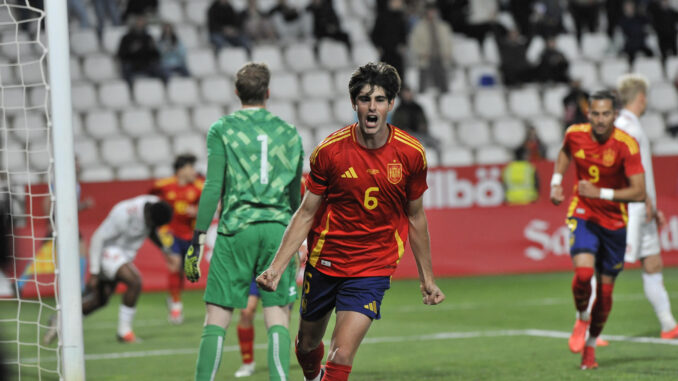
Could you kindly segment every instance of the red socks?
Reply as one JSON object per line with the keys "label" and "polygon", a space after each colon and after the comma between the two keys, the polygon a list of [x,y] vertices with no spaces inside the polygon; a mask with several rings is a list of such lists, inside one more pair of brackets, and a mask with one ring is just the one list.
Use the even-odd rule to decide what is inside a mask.
{"label": "red socks", "polygon": [[[324,345],[321,341],[320,345],[313,350],[307,353],[300,353],[298,346],[298,338],[295,342],[295,351],[297,359],[302,369],[303,374],[306,379],[313,379],[317,376],[320,371],[321,367],[321,362],[323,358],[324,354]],[[327,374],[323,377],[327,380]]]}
{"label": "red socks", "polygon": [[594,269],[587,267],[575,267],[575,274],[572,281],[572,289],[576,310],[582,312],[587,309],[590,297],[592,291],[591,286],[591,279],[594,273]]}
{"label": "red socks", "polygon": [[591,314],[591,323],[589,329],[590,336],[594,337],[598,337],[600,334],[611,310],[612,304],[612,295],[614,284],[599,284],[596,300],[594,303]]}
{"label": "red socks", "polygon": [[181,292],[183,288],[183,276],[181,272],[171,272],[168,276],[168,285],[170,296],[173,302],[181,302]]}
{"label": "red socks", "polygon": [[349,377],[352,367],[347,365],[336,364],[330,361],[327,361],[325,369],[325,373],[321,381],[347,381]]}
{"label": "red socks", "polygon": [[254,362],[253,353],[254,327],[244,328],[238,325],[237,329],[237,333],[241,352],[243,364],[248,364]]}

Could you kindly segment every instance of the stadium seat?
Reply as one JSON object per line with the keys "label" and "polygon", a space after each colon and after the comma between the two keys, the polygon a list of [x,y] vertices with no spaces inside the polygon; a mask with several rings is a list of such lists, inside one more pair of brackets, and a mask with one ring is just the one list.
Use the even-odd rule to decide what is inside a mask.
{"label": "stadium seat", "polygon": [[305,96],[313,98],[318,98],[329,99],[334,97],[335,93],[333,84],[334,84],[329,72],[322,70],[311,71],[301,75],[301,87]]}
{"label": "stadium seat", "polygon": [[184,17],[184,13],[182,5],[179,1],[164,0],[158,3],[158,15],[161,20],[174,24],[182,24]]}
{"label": "stadium seat", "polygon": [[208,48],[200,48],[196,49],[188,50],[187,55],[187,65],[193,77],[201,78],[217,74],[217,68],[214,55],[213,50]]}
{"label": "stadium seat", "polygon": [[453,40],[453,58],[456,63],[461,66],[468,67],[482,63],[482,58],[478,42],[474,39],[462,37],[458,34],[455,34]]}
{"label": "stadium seat", "polygon": [[19,66],[17,68],[17,73],[22,84],[26,86],[30,86],[42,84],[46,83],[47,76],[48,72],[47,61],[33,60],[34,61],[24,62]]}
{"label": "stadium seat", "polygon": [[484,61],[491,64],[496,66],[500,64],[500,57],[498,49],[497,42],[493,36],[486,37],[482,46],[482,50]]}
{"label": "stadium seat", "polygon": [[646,134],[648,139],[652,142],[658,141],[667,138],[666,126],[663,118],[661,114],[654,112],[646,112],[640,119],[641,126]]}
{"label": "stadium seat", "polygon": [[543,113],[541,102],[541,98],[535,87],[524,87],[522,88],[510,90],[508,97],[509,108],[512,113],[523,118]]}
{"label": "stadium seat", "polygon": [[288,46],[284,52],[284,57],[288,68],[297,73],[301,73],[310,70],[316,70],[318,65],[313,51],[312,44],[308,43],[296,43]]}
{"label": "stadium seat", "polygon": [[114,169],[108,166],[98,165],[100,166],[92,166],[84,167],[81,172],[80,176],[80,180],[84,182],[106,182],[111,181],[115,179]]}
{"label": "stadium seat", "polygon": [[348,88],[348,84],[354,70],[352,69],[343,69],[334,71],[334,86],[337,96],[343,96],[349,98]]}
{"label": "stadium seat", "polygon": [[486,121],[478,119],[469,120],[459,123],[457,129],[457,135],[461,143],[465,146],[474,148],[490,144],[490,130]]}
{"label": "stadium seat", "polygon": [[570,78],[581,81],[582,87],[586,89],[595,89],[599,87],[599,83],[598,74],[595,64],[585,61],[575,61],[570,63],[569,70]]}
{"label": "stadium seat", "polygon": [[203,99],[209,102],[219,104],[229,104],[237,101],[234,89],[233,83],[228,79],[223,76],[215,76],[201,79],[200,91]]}
{"label": "stadium seat", "polygon": [[674,86],[670,83],[660,83],[651,86],[649,90],[649,107],[660,112],[668,112],[676,110],[678,107],[678,95]]}
{"label": "stadium seat", "polygon": [[27,108],[42,107],[49,105],[47,95],[46,89],[45,85],[39,86],[37,85],[27,89],[29,94],[27,101]]}
{"label": "stadium seat", "polygon": [[543,101],[545,110],[550,114],[557,117],[561,117],[564,115],[564,111],[563,98],[568,94],[569,90],[568,86],[564,85],[558,85],[556,86],[548,87],[544,90]]}
{"label": "stadium seat", "polygon": [[100,163],[100,159],[99,157],[100,151],[97,144],[95,140],[83,137],[75,138],[74,145],[74,152],[79,161],[82,165],[84,167]]}
{"label": "stadium seat", "polygon": [[632,72],[639,73],[646,77],[650,84],[656,84],[665,81],[665,78],[661,60],[656,57],[644,57],[640,56],[642,57],[638,57],[634,60]]}
{"label": "stadium seat", "polygon": [[673,82],[677,80],[678,78],[678,56],[672,56],[667,58],[666,63],[666,77],[669,81]]}
{"label": "stadium seat", "polygon": [[213,1],[207,0],[190,0],[190,5],[186,2],[185,14],[186,20],[197,26],[205,26],[207,22],[207,11]]}
{"label": "stadium seat", "polygon": [[336,98],[333,102],[332,100],[332,105],[334,118],[338,123],[338,125],[348,125],[353,123],[357,121],[357,117],[356,113],[353,109],[350,99],[347,97]]}
{"label": "stadium seat", "polygon": [[26,106],[26,101],[23,88],[18,87],[11,87],[3,88],[0,92],[0,103],[7,113],[20,113]]}
{"label": "stadium seat", "polygon": [[553,144],[559,145],[562,141],[562,138],[564,134],[564,129],[562,124],[558,118],[546,116],[537,117],[531,118],[529,122],[536,130],[538,137],[543,143],[548,145]]}
{"label": "stadium seat", "polygon": [[616,88],[618,78],[621,75],[629,72],[629,65],[627,60],[623,58],[604,59],[600,64],[600,77],[602,84],[608,87],[612,88]]}
{"label": "stadium seat", "polygon": [[111,26],[109,25],[104,28],[102,40],[103,50],[107,53],[112,55],[116,55],[119,47],[120,42],[122,38],[127,32],[128,28],[125,26]]}
{"label": "stadium seat", "polygon": [[356,67],[361,66],[368,62],[379,62],[380,55],[378,51],[370,41],[364,41],[356,44],[354,39],[354,43],[352,53],[353,63]]}
{"label": "stadium seat", "polygon": [[596,62],[601,61],[606,56],[606,52],[610,46],[610,40],[606,33],[584,33],[582,36],[582,54],[583,58]]}
{"label": "stadium seat", "polygon": [[430,135],[434,137],[440,143],[441,150],[445,150],[449,146],[456,145],[457,143],[456,138],[454,134],[454,129],[452,125],[449,121],[437,119],[429,120],[428,130]]}
{"label": "stadium seat", "polygon": [[548,160],[555,161],[559,153],[562,146],[562,144],[551,144],[547,146],[547,152],[546,157]]}
{"label": "stadium seat", "polygon": [[206,43],[203,39],[198,32],[196,27],[192,25],[188,24],[179,25],[175,25],[175,30],[177,37],[182,43],[186,49],[193,49],[198,48],[202,46],[206,46]]}
{"label": "stadium seat", "polygon": [[281,72],[271,77],[269,86],[271,99],[297,100],[300,96],[299,81],[295,73],[288,72]]}
{"label": "stadium seat", "polygon": [[457,68],[450,71],[450,74],[448,82],[449,86],[448,87],[450,93],[463,92],[469,90],[469,84],[467,79],[465,70],[462,68]]}
{"label": "stadium seat", "polygon": [[157,125],[159,130],[169,135],[176,135],[190,131],[191,125],[188,110],[180,107],[166,107],[158,110],[157,115]]}
{"label": "stadium seat", "polygon": [[26,150],[25,145],[19,143],[7,141],[3,150],[0,150],[0,164],[3,171],[16,172],[27,172],[29,167],[26,157]]}
{"label": "stadium seat", "polygon": [[204,106],[200,106],[193,108],[192,113],[192,123],[193,129],[197,130],[204,133],[208,132],[211,125],[225,115],[224,110],[221,106],[215,105],[208,105]]}
{"label": "stadium seat", "polygon": [[84,132],[82,120],[80,113],[74,112],[72,114],[72,123],[71,123],[74,136],[76,139],[84,135]]}
{"label": "stadium seat", "polygon": [[333,123],[332,113],[328,101],[321,99],[316,99],[314,98],[300,103],[298,113],[299,122],[304,125],[312,127],[329,124]]}
{"label": "stadium seat", "polygon": [[115,61],[110,55],[102,54],[96,54],[94,55],[89,55],[84,59],[83,68],[83,73],[85,77],[94,82],[97,83],[120,78],[120,75]]}
{"label": "stadium seat", "polygon": [[568,34],[559,34],[556,38],[556,45],[557,49],[561,51],[571,63],[580,59],[579,47],[575,36],[572,32]]}
{"label": "stadium seat", "polygon": [[148,179],[152,177],[151,172],[149,166],[144,164],[138,163],[129,163],[124,165],[117,168],[117,176],[116,176],[118,180],[141,180]]}
{"label": "stadium seat", "polygon": [[[343,25],[343,29],[349,34],[349,37],[354,46],[357,46],[365,42],[371,43],[369,39],[369,35],[370,31],[366,30],[365,25],[365,21],[357,17],[351,16],[349,17],[340,18]],[[354,61],[358,65],[363,65],[370,61]],[[374,12],[373,10],[369,10],[370,14]],[[335,4],[339,4],[339,2],[335,2]]]}
{"label": "stadium seat", "polygon": [[337,131],[344,126],[340,126],[332,124],[325,124],[314,128],[314,134],[315,140],[314,145],[318,145],[324,140],[331,134]]}
{"label": "stadium seat", "polygon": [[525,125],[521,120],[515,119],[499,119],[494,122],[492,126],[492,132],[493,140],[499,144],[510,149],[514,149],[521,145],[524,141],[526,136],[526,129]]}
{"label": "stadium seat", "polygon": [[[21,31],[15,31],[14,27],[7,28],[8,25],[12,25],[10,20],[5,22],[6,27],[2,30],[5,31],[2,35],[0,46],[0,52],[8,62],[10,61],[17,62],[20,56],[22,62],[24,62],[37,59],[39,57],[36,53],[35,49],[37,44],[32,36]],[[5,18],[8,18],[8,14],[4,12]]]}
{"label": "stadium seat", "polygon": [[140,108],[138,109],[127,109],[122,112],[121,117],[121,129],[127,136],[136,137],[150,135],[156,132],[155,125],[153,116],[150,110],[145,108]]}
{"label": "stadium seat", "polygon": [[46,172],[49,168],[52,158],[51,152],[48,141],[44,141],[37,144],[31,144],[28,157],[29,164],[32,170],[38,172]]}
{"label": "stadium seat", "polygon": [[140,158],[145,164],[156,164],[171,161],[175,153],[172,151],[168,137],[159,135],[151,135],[139,139],[137,143],[137,151]]}
{"label": "stadium seat", "polygon": [[469,119],[473,116],[473,113],[471,105],[470,96],[463,93],[445,93],[440,96],[439,101],[439,107],[441,116],[452,121],[457,121]]}
{"label": "stadium seat", "polygon": [[279,117],[288,123],[296,125],[297,121],[296,109],[292,101],[282,100],[272,100],[267,102],[266,107],[268,111],[275,115]]}
{"label": "stadium seat", "polygon": [[126,164],[129,164],[137,162],[137,158],[135,156],[134,146],[130,138],[122,136],[117,136],[101,140],[101,155],[105,164],[116,167]]}
{"label": "stadium seat", "polygon": [[545,43],[542,37],[536,36],[532,38],[529,44],[526,54],[528,61],[534,64],[537,64],[542,53],[545,47]]}
{"label": "stadium seat", "polygon": [[500,84],[502,81],[500,73],[495,65],[482,64],[478,64],[468,68],[468,81],[472,88],[484,88],[481,85],[481,81],[485,77],[493,78],[495,84]]}
{"label": "stadium seat", "polygon": [[674,139],[664,139],[657,141],[652,144],[652,151],[653,155],[658,156],[674,156],[678,155],[678,140]]}
{"label": "stadium seat", "polygon": [[428,91],[426,92],[417,94],[413,97],[420,105],[424,110],[425,115],[429,119],[439,119],[440,117],[438,110],[438,105],[437,94],[433,92]]}
{"label": "stadium seat", "polygon": [[297,130],[302,140],[302,145],[304,150],[304,154],[305,162],[308,162],[308,159],[313,151],[316,145],[315,139],[313,135],[313,130],[309,128],[301,127],[297,127]]}
{"label": "stadium seat", "polygon": [[[83,76],[81,67],[79,59],[76,57],[70,57],[70,70],[71,82],[77,82],[83,79]],[[2,76],[3,84],[6,80],[4,75]]]}
{"label": "stadium seat", "polygon": [[476,164],[483,165],[503,164],[513,160],[513,156],[507,148],[500,146],[493,145],[480,147],[476,150]]}
{"label": "stadium seat", "polygon": [[104,83],[99,88],[99,100],[101,105],[107,108],[118,110],[128,108],[131,104],[131,97],[128,84],[122,80],[116,80]]}
{"label": "stadium seat", "polygon": [[95,110],[87,113],[85,119],[85,128],[89,136],[100,139],[107,138],[119,135],[118,122],[117,118],[114,112],[110,110]]}
{"label": "stadium seat", "polygon": [[234,78],[237,72],[243,65],[249,61],[246,50],[241,47],[227,47],[221,49],[218,54],[217,58],[220,71]]}
{"label": "stadium seat", "polygon": [[474,162],[472,150],[467,147],[458,146],[456,147],[447,147],[443,152],[442,158],[439,164],[443,166],[451,166],[455,167],[472,165]]}
{"label": "stadium seat", "polygon": [[206,142],[206,136],[201,133],[186,133],[175,136],[172,140],[172,151],[177,154],[190,153],[201,159],[206,159],[207,155]]}
{"label": "stadium seat", "polygon": [[158,107],[165,104],[165,89],[162,81],[154,78],[139,78],[135,80],[133,87],[133,93],[135,101],[138,105],[150,107]]}
{"label": "stadium seat", "polygon": [[29,143],[41,141],[46,141],[48,138],[47,122],[43,113],[35,111],[27,111],[27,112],[16,115],[12,123],[12,129],[15,139],[18,143]]}
{"label": "stadium seat", "polygon": [[343,43],[327,39],[321,39],[319,46],[319,62],[322,67],[326,69],[335,70],[345,68],[351,66],[351,62],[347,47]]}
{"label": "stadium seat", "polygon": [[[19,78],[18,78],[15,65],[0,65],[0,84],[4,87],[14,85],[18,85],[21,83]],[[73,62],[78,63],[78,60],[71,58],[71,65],[73,65]],[[71,80],[74,81],[74,79]]]}
{"label": "stadium seat", "polygon": [[157,178],[163,178],[173,176],[174,172],[170,162],[170,164],[163,163],[162,163],[151,166],[152,177]]}
{"label": "stadium seat", "polygon": [[193,105],[199,103],[199,92],[196,80],[190,77],[172,77],[167,86],[167,90],[169,101],[177,105]]}
{"label": "stadium seat", "polygon": [[276,45],[255,45],[252,50],[252,61],[257,62],[265,62],[272,73],[284,72],[286,68],[284,64],[281,52],[280,47]]}
{"label": "stadium seat", "polygon": [[486,119],[497,119],[506,116],[507,112],[507,107],[503,91],[498,89],[481,89],[476,92],[474,105],[476,114]]}
{"label": "stadium seat", "polygon": [[73,31],[69,33],[71,51],[76,55],[83,56],[99,52],[99,43],[95,29],[91,28],[92,29],[81,29]]}

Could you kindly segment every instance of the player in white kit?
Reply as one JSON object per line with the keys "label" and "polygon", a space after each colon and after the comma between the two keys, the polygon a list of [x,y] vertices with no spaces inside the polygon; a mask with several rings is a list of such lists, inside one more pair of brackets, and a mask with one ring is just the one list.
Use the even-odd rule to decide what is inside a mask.
{"label": "player in white kit", "polygon": [[640,123],[639,118],[645,111],[647,105],[648,83],[645,78],[637,74],[626,74],[619,78],[617,88],[623,107],[616,121],[615,125],[635,138],[639,144],[642,164],[645,170],[646,202],[638,202],[628,203],[627,246],[625,257],[626,262],[633,263],[640,259],[643,271],[642,277],[646,296],[652,305],[661,325],[661,338],[666,339],[678,338],[678,327],[671,311],[669,297],[663,282],[662,263],[658,231],[666,222],[663,213],[656,209],[656,194],[652,163],[652,158],[649,140]]}
{"label": "player in white kit", "polygon": [[[126,285],[119,311],[119,321],[117,333],[118,340],[125,342],[135,342],[137,339],[132,329],[132,323],[136,309],[136,305],[141,289],[141,277],[133,262],[138,250],[146,238],[150,238],[159,248],[164,249],[158,238],[156,229],[170,221],[173,210],[171,206],[156,196],[144,195],[124,200],[115,205],[90,239],[89,266],[90,275],[83,297],[82,306],[83,314],[86,315],[106,305],[119,281]],[[50,328],[43,338],[44,343],[50,343],[57,335],[57,319],[53,316],[50,320]]]}

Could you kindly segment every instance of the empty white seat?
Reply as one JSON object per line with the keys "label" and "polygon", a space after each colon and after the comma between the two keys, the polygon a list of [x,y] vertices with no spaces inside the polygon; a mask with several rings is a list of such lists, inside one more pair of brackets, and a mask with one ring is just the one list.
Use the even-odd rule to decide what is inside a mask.
{"label": "empty white seat", "polygon": [[501,90],[491,89],[482,89],[477,92],[475,96],[475,111],[477,115],[489,119],[495,119],[503,117],[507,114],[507,108],[503,92]]}
{"label": "empty white seat", "polygon": [[542,113],[541,98],[535,87],[525,87],[509,91],[509,108],[512,113],[520,117],[526,117],[536,115]]}
{"label": "empty white seat", "polygon": [[342,97],[337,99],[332,102],[333,112],[335,120],[337,120],[340,125],[346,125],[351,124],[357,121],[357,116],[355,111],[353,110],[351,102],[348,97]]}
{"label": "empty white seat", "polygon": [[559,145],[562,141],[564,130],[561,122],[557,118],[546,116],[542,116],[538,117],[530,118],[530,123],[536,130],[538,137],[544,144],[551,145]]}
{"label": "empty white seat", "polygon": [[35,85],[28,89],[29,95],[27,106],[30,108],[47,106],[49,105],[49,101],[47,97],[48,96],[46,88],[46,85]]}
{"label": "empty white seat", "polygon": [[157,178],[162,178],[169,177],[173,175],[174,175],[174,171],[171,165],[172,164],[170,164],[162,163],[151,166],[152,177]]}
{"label": "empty white seat", "polygon": [[120,42],[122,38],[127,32],[128,27],[124,26],[110,26],[110,25],[104,28],[103,34],[102,41],[104,51],[112,55],[116,55],[119,47]]}
{"label": "empty white seat", "polygon": [[266,107],[268,111],[284,120],[285,121],[291,124],[296,125],[297,119],[296,112],[294,104],[290,101],[281,100],[277,101],[276,100],[272,100],[267,102]]}
{"label": "empty white seat", "polygon": [[188,24],[179,25],[175,25],[175,31],[178,38],[182,43],[186,49],[192,49],[200,47],[206,45],[202,38],[198,33],[195,26]]}
{"label": "empty white seat", "polygon": [[494,138],[494,141],[503,146],[514,149],[521,145],[524,141],[526,136],[526,129],[524,124],[521,120],[515,119],[501,119],[494,122],[492,128],[492,134]]}
{"label": "empty white seat", "polygon": [[12,129],[17,142],[20,143],[26,143],[42,141],[46,141],[48,138],[48,134],[47,123],[44,115],[41,113],[33,111],[18,114],[14,119],[12,125]]}
{"label": "empty white seat", "polygon": [[465,70],[462,68],[458,68],[451,71],[450,72],[448,83],[449,92],[455,93],[458,92],[466,92],[469,88],[469,82],[468,82]]}
{"label": "empty white seat", "polygon": [[36,172],[45,172],[48,170],[52,160],[51,154],[51,150],[52,149],[48,148],[49,144],[48,142],[42,142],[39,144],[32,144],[29,151],[29,164],[32,170]]}
{"label": "empty white seat", "polygon": [[546,111],[550,114],[555,116],[562,117],[564,113],[563,99],[569,91],[568,87],[564,85],[555,86],[546,88],[543,95],[544,107]]}
{"label": "empty white seat", "polygon": [[133,90],[134,98],[136,103],[143,106],[157,107],[165,104],[165,89],[161,80],[153,78],[139,78],[134,81]]}
{"label": "empty white seat", "polygon": [[101,141],[101,155],[104,162],[110,166],[117,167],[129,163],[133,163],[137,161],[135,154],[134,146],[130,138],[121,136],[104,139]]}
{"label": "empty white seat", "polygon": [[415,96],[415,99],[420,105],[423,109],[425,114],[428,119],[439,119],[438,105],[437,96],[434,92],[424,92],[426,93],[421,93]]}
{"label": "empty white seat", "polygon": [[352,69],[341,69],[334,72],[334,86],[336,93],[340,96],[348,97],[348,84],[354,70]]}
{"label": "empty white seat", "polygon": [[182,3],[178,1],[162,0],[158,5],[158,14],[160,19],[167,22],[174,23],[178,24],[183,22],[184,14],[183,10]]}
{"label": "empty white seat", "polygon": [[512,155],[507,148],[500,146],[493,145],[480,147],[476,150],[476,164],[485,165],[498,164],[507,163],[513,159]]}
{"label": "empty white seat", "polygon": [[676,110],[678,107],[678,96],[675,87],[669,83],[660,83],[650,87],[649,92],[649,108],[662,112],[667,112]]}
{"label": "empty white seat", "polygon": [[304,125],[311,127],[328,124],[333,122],[331,110],[328,101],[320,99],[310,99],[307,101],[299,103],[298,117],[300,122]]}
{"label": "empty white seat", "polygon": [[319,60],[321,65],[325,68],[334,70],[349,67],[351,64],[347,47],[343,43],[327,39],[322,39],[319,44]]}
{"label": "empty white seat", "polygon": [[112,56],[104,54],[98,54],[94,55],[88,55],[85,59],[83,65],[83,69],[85,77],[95,82],[101,82],[109,80],[118,79],[120,76],[115,62]]}
{"label": "empty white seat", "polygon": [[453,43],[453,57],[456,63],[466,67],[482,63],[482,59],[480,51],[480,47],[476,39],[464,38],[455,33]]}
{"label": "empty white seat", "polygon": [[445,166],[451,166],[455,167],[462,166],[467,166],[472,165],[474,161],[472,152],[470,148],[458,146],[456,147],[446,147],[443,151],[442,157],[440,161],[440,165]]}
{"label": "empty white seat", "polygon": [[288,100],[296,100],[300,96],[299,87],[299,82],[295,74],[288,72],[282,72],[272,76],[269,85],[271,98],[274,99],[278,98]]}
{"label": "empty white seat", "polygon": [[653,155],[660,156],[673,156],[678,155],[678,140],[674,139],[663,139],[653,143],[652,148]]}
{"label": "empty white seat", "polygon": [[466,146],[474,148],[490,144],[490,130],[488,124],[482,120],[477,119],[460,122],[457,128],[457,135],[461,143]]}
{"label": "empty white seat", "polygon": [[177,154],[190,153],[200,159],[204,159],[207,157],[206,138],[202,133],[185,133],[174,137],[172,144],[173,151]]}
{"label": "empty white seat", "polygon": [[[354,45],[354,46],[359,45],[364,42],[369,42],[369,32],[365,28],[365,21],[359,17],[354,17],[357,16],[366,16],[364,15],[355,15],[355,16],[339,17],[343,25],[343,29],[349,34],[350,39]],[[335,2],[335,8],[341,8],[336,6],[342,2]],[[368,12],[372,13],[375,12],[373,9],[369,9]],[[358,64],[363,65],[368,61],[363,61]]]}
{"label": "empty white seat", "polygon": [[22,62],[36,58],[35,45],[37,45],[36,41],[27,33],[20,31],[15,32],[13,28],[6,28],[11,30],[11,32],[2,33],[2,42],[0,45],[0,51],[8,60],[17,61],[20,56]]}
{"label": "empty white seat", "polygon": [[213,51],[208,48],[203,48],[201,49],[192,49],[187,51],[187,65],[193,76],[200,78],[216,74],[217,72],[217,67]]}
{"label": "empty white seat", "polygon": [[313,130],[309,128],[301,127],[297,126],[297,130],[302,140],[302,145],[304,150],[304,154],[305,162],[308,162],[308,159],[313,151],[316,145],[315,139],[314,137]]}
{"label": "empty white seat", "polygon": [[189,5],[186,1],[185,15],[187,20],[193,24],[201,26],[205,26],[207,21],[207,11],[210,6],[213,2],[210,0],[192,0]]}
{"label": "empty white seat", "polygon": [[492,64],[496,65],[500,64],[500,58],[497,44],[495,38],[490,36],[491,37],[486,37],[482,46],[482,50],[484,61]]}
{"label": "empty white seat", "polygon": [[582,56],[587,59],[595,61],[601,61],[605,57],[605,53],[609,47],[610,42],[607,34],[603,33],[585,33],[582,37]]}
{"label": "empty white seat", "polygon": [[101,182],[112,181],[115,177],[113,169],[112,167],[101,165],[93,166],[84,167],[81,172],[80,176],[80,180],[84,182]]}
{"label": "empty white seat", "polygon": [[580,56],[578,44],[575,35],[571,33],[567,34],[561,34],[556,37],[556,45],[557,49],[561,51],[567,58],[571,62],[575,60],[579,59]]}
{"label": "empty white seat", "polygon": [[231,81],[223,76],[219,76],[215,77],[202,78],[200,87],[202,98],[205,100],[212,103],[223,104],[228,104],[236,101],[236,96],[234,92],[234,87]]}
{"label": "empty white seat", "polygon": [[99,42],[94,29],[78,29],[80,30],[73,31],[69,33],[70,45],[71,51],[75,54],[79,56],[84,56],[90,54],[99,52]]}
{"label": "empty white seat", "polygon": [[2,171],[17,172],[22,171],[27,173],[29,166],[26,157],[26,151],[25,144],[17,143],[13,141],[6,141],[2,150],[0,150],[0,167]]}
{"label": "empty white seat", "polygon": [[[428,127],[429,134],[437,140],[442,150],[444,147],[449,146],[455,145],[457,142],[454,133],[454,129],[451,123],[448,121],[437,119],[429,120]],[[431,166],[431,163],[428,164]]]}
{"label": "empty white seat", "polygon": [[18,70],[19,78],[24,86],[29,86],[46,83],[48,71],[47,65],[47,61],[33,60],[28,62],[23,62],[18,66]]}
{"label": "empty white seat", "polygon": [[607,59],[601,62],[600,67],[600,79],[604,85],[612,88],[616,88],[618,78],[621,75],[629,72],[629,64],[627,60],[622,58],[616,58],[612,59]]}
{"label": "empty white seat", "polygon": [[224,110],[221,106],[213,105],[207,105],[203,106],[199,106],[192,109],[192,124],[193,128],[204,133],[207,133],[212,124],[221,118],[224,114]]}
{"label": "empty white seat", "polygon": [[195,80],[189,77],[186,78],[182,77],[172,77],[167,86],[168,95],[170,102],[179,105],[192,105],[199,102],[198,87]]}
{"label": "empty white seat", "polygon": [[279,46],[273,45],[255,45],[252,50],[252,61],[257,62],[265,62],[270,70],[270,71],[274,73],[285,70],[285,68],[281,52]]}
{"label": "empty white seat", "polygon": [[138,109],[125,110],[121,115],[121,129],[126,135],[135,137],[149,135],[155,132],[154,124],[155,125],[152,113],[147,109],[142,108]]}
{"label": "empty white seat", "polygon": [[569,74],[571,78],[576,80],[580,80],[583,88],[590,89],[594,89],[599,82],[597,70],[594,64],[590,62],[584,61],[575,61],[570,63],[569,70]]}
{"label": "empty white seat", "polygon": [[361,43],[355,43],[354,39],[354,45],[352,51],[352,56],[354,65],[361,66],[368,62],[378,62],[380,57],[378,51],[370,41],[365,41]]}
{"label": "empty white seat", "polygon": [[113,111],[109,110],[95,110],[86,114],[85,121],[85,129],[90,136],[97,138],[105,138],[118,135],[119,133],[117,117]]}
{"label": "empty white seat", "polygon": [[[0,79],[3,87],[14,85],[19,85],[21,82],[17,75],[16,69],[16,65],[0,65]],[[77,59],[71,58],[71,63],[76,62],[77,64],[78,60]]]}
{"label": "empty white seat", "polygon": [[222,72],[234,77],[237,72],[243,65],[249,61],[246,50],[241,47],[225,47],[220,50],[217,57],[218,61],[219,68]]}
{"label": "empty white seat", "polygon": [[666,76],[668,80],[672,82],[676,80],[678,77],[678,56],[671,56],[667,58],[666,63]]}
{"label": "empty white seat", "polygon": [[76,139],[84,135],[84,131],[83,126],[82,119],[80,114],[76,112],[75,111],[72,115],[71,123],[74,136]]}
{"label": "empty white seat", "polygon": [[74,151],[76,156],[83,167],[86,166],[100,163],[99,153],[100,151],[96,141],[88,138],[81,137],[74,140]]}
{"label": "empty white seat", "polygon": [[157,124],[159,129],[170,135],[176,135],[190,130],[190,118],[187,109],[176,107],[169,108],[162,108],[157,111]]}
{"label": "empty white seat", "polygon": [[642,127],[647,136],[650,141],[657,141],[666,138],[666,126],[663,118],[661,114],[654,112],[647,112],[641,117],[640,122]]}
{"label": "empty white seat", "polygon": [[151,164],[156,164],[167,161],[174,156],[174,154],[171,149],[170,143],[168,137],[164,136],[153,135],[140,138],[137,143],[137,151],[140,158],[144,163]]}
{"label": "empty white seat", "polygon": [[537,64],[542,53],[545,47],[545,43],[542,37],[536,35],[530,42],[526,54],[528,60],[532,63]]}
{"label": "empty white seat", "polygon": [[660,59],[656,57],[641,57],[643,56],[635,58],[633,65],[633,72],[640,73],[646,77],[650,84],[654,84],[659,83],[664,81],[664,75],[663,70],[662,63]]}
{"label": "empty white seat", "polygon": [[[92,109],[98,106],[96,92],[94,87],[92,84],[83,82],[84,83],[77,83],[72,85],[71,90],[72,94],[71,96],[72,100],[73,108],[78,111],[87,111]],[[5,107],[7,106],[5,103]]]}
{"label": "empty white seat", "polygon": [[[74,82],[81,80],[83,76],[79,60],[77,57],[70,57],[70,71],[71,81]],[[3,75],[3,83],[5,82],[5,78]]]}
{"label": "empty white seat", "polygon": [[305,95],[314,98],[324,98],[326,99],[334,97],[335,93],[332,79],[328,71],[313,71],[301,75],[301,86]]}
{"label": "empty white seat", "polygon": [[288,67],[293,71],[298,73],[317,68],[317,62],[312,48],[312,44],[304,43],[297,43],[289,45],[285,50],[284,55],[285,61]]}
{"label": "empty white seat", "polygon": [[99,99],[102,106],[116,110],[128,108],[131,104],[131,97],[128,84],[122,80],[118,80],[116,81],[106,82],[99,87]]}
{"label": "empty white seat", "polygon": [[152,178],[151,173],[149,166],[142,163],[128,163],[117,168],[117,179],[122,180],[140,180]]}
{"label": "empty white seat", "polygon": [[468,68],[468,80],[471,87],[476,88],[482,88],[481,84],[481,80],[485,77],[489,77],[494,78],[495,85],[501,83],[501,77],[496,65],[492,65],[482,64],[477,64],[479,65],[474,65]]}
{"label": "empty white seat", "polygon": [[315,132],[315,145],[317,145],[344,126],[334,125],[323,125],[314,128]]}

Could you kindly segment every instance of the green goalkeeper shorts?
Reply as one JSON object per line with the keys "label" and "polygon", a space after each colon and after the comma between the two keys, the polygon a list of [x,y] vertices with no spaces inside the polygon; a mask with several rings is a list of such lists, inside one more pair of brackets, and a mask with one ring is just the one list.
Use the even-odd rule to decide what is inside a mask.
{"label": "green goalkeeper shorts", "polygon": [[[244,309],[247,305],[250,288],[252,280],[266,269],[272,261],[283,236],[285,226],[279,223],[258,223],[249,225],[238,233],[229,236],[218,234],[210,264],[208,277],[204,297],[204,302],[225,307]],[[282,275],[276,291],[268,292],[260,289],[261,300],[264,307],[287,305],[294,302],[298,297],[296,283],[296,261],[292,260]]]}

